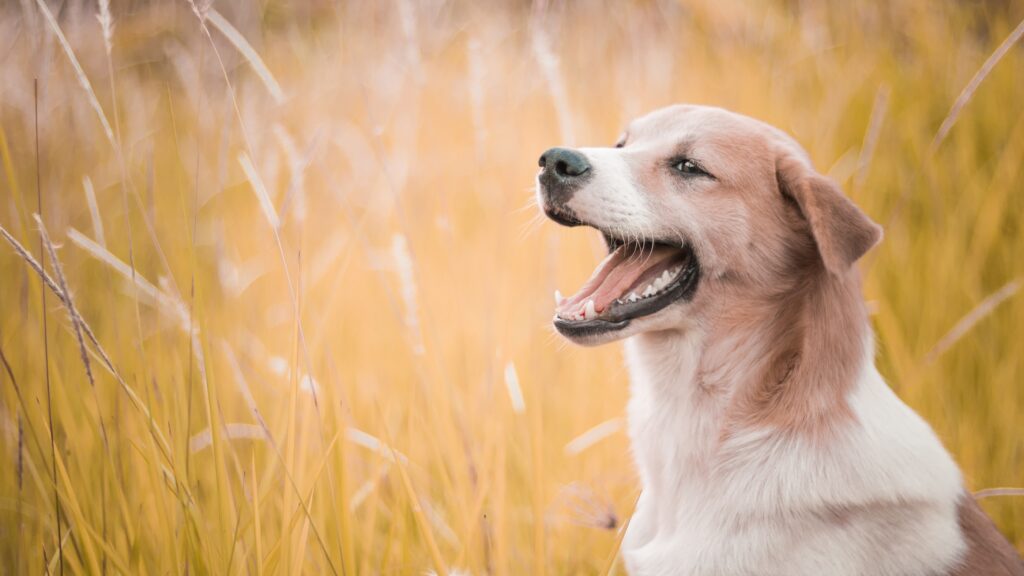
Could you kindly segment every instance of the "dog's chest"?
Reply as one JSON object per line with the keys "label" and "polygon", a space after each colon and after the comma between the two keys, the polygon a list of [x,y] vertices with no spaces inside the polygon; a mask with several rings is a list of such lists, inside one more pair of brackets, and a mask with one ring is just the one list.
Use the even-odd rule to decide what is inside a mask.
{"label": "dog's chest", "polygon": [[[762,505],[757,494],[729,478],[717,475],[714,466],[714,430],[718,419],[713,411],[690,413],[690,418],[682,418],[665,404],[634,398],[630,405],[631,431],[635,456],[642,477],[643,490],[623,545],[624,558],[631,575],[796,574],[792,569],[776,571],[770,567],[777,563],[775,551],[786,546],[794,537],[790,526],[760,519],[753,521],[749,512]],[[758,470],[748,470],[749,475],[754,478]],[[734,471],[743,474],[742,467]]]}
{"label": "dog's chest", "polygon": [[[698,365],[695,345],[682,345],[669,350],[652,350],[630,341],[626,349],[632,384],[628,413],[629,430],[635,457],[645,489],[651,492],[679,494],[693,493],[708,476],[711,457],[716,447],[717,433],[721,426],[722,399],[700,392],[694,367]],[[656,361],[651,352],[658,355],[669,360]]]}
{"label": "dog's chest", "polygon": [[[892,394],[873,369],[851,402],[859,423],[828,449],[779,437],[768,430],[758,430],[721,442],[723,399],[699,392],[686,346],[676,345],[671,350],[642,348],[631,342],[626,348],[633,386],[629,408],[630,436],[644,491],[622,547],[630,575],[779,575],[941,574],[964,549],[956,520],[956,500],[962,489],[959,473],[930,428]],[[886,502],[921,502],[922,506],[894,509]]]}

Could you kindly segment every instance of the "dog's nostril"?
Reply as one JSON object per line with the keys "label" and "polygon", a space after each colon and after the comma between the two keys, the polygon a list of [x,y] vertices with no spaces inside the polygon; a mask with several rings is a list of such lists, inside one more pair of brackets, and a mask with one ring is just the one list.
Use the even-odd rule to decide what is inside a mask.
{"label": "dog's nostril", "polygon": [[566,148],[552,148],[544,153],[539,160],[539,164],[546,172],[553,169],[554,174],[559,177],[564,179],[577,177],[585,173],[590,169],[590,165],[587,159],[582,153]]}

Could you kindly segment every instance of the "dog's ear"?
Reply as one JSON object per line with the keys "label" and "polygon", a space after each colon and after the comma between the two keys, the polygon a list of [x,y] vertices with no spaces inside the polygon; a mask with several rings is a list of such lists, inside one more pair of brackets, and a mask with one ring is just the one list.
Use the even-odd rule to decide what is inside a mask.
{"label": "dog's ear", "polygon": [[862,256],[882,239],[882,229],[845,196],[836,183],[814,171],[808,163],[785,152],[776,159],[776,176],[780,192],[795,203],[808,223],[821,258],[827,270],[836,275],[842,275]]}

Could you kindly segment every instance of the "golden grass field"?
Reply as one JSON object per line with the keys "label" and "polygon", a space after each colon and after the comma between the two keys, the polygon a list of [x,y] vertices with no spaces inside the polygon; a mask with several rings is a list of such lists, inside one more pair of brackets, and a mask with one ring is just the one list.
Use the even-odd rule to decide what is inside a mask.
{"label": "golden grass field", "polygon": [[[0,7],[0,225],[9,234],[0,251],[0,574],[415,574],[458,567],[476,574],[604,574],[616,571],[617,538],[639,491],[622,425],[628,385],[618,346],[584,350],[565,346],[549,327],[554,287],[571,291],[584,280],[604,250],[595,233],[560,228],[538,217],[531,193],[539,152],[556,144],[612,144],[629,118],[667,103],[712,103],[762,118],[794,134],[816,160],[887,232],[863,264],[881,368],[898,394],[930,421],[961,464],[971,490],[1024,485],[1024,299],[1017,292],[1024,273],[1024,47],[998,51],[1024,16],[1021,2],[750,3],[731,1],[537,3],[220,1],[208,7],[181,2],[115,1],[109,12],[92,1],[23,0]],[[992,496],[982,504],[1019,548],[1024,549],[1024,497]],[[44,263],[52,288],[44,287],[14,243]],[[53,246],[43,242],[37,212]]]}

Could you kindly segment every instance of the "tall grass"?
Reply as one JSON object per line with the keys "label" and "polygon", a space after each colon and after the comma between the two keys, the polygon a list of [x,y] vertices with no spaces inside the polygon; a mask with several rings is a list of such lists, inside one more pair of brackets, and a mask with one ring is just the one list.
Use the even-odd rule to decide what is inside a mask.
{"label": "tall grass", "polygon": [[[542,223],[529,203],[537,155],[558,142],[612,144],[629,117],[677,101],[714,103],[762,118],[789,131],[888,233],[863,265],[882,369],[896,391],[929,420],[962,465],[970,488],[987,490],[981,503],[1018,547],[1024,548],[1024,497],[1006,487],[1024,486],[1024,302],[1018,290],[1024,271],[1024,83],[1020,4],[915,2],[834,5],[708,1],[562,4],[222,2],[38,2],[0,7],[0,353],[0,572],[270,574],[274,573],[401,574],[460,569],[503,575],[615,572],[619,537],[639,491],[621,424],[628,385],[617,346],[586,350],[566,347],[550,330],[551,292],[580,285],[602,250],[595,235]],[[36,199],[33,81],[39,81],[40,211]]]}

